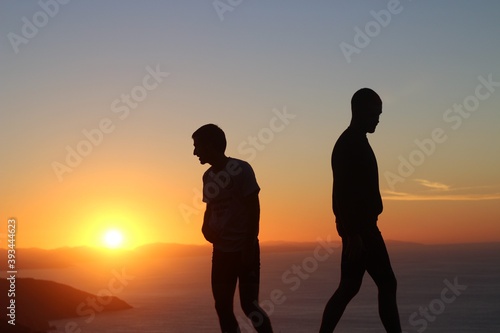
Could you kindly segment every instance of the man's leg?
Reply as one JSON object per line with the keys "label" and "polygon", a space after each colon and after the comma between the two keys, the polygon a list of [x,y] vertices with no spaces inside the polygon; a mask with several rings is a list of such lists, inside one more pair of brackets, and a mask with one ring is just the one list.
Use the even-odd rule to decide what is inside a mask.
{"label": "man's leg", "polygon": [[388,253],[380,231],[377,229],[365,236],[363,240],[367,250],[367,271],[377,285],[378,289],[379,315],[385,328],[388,333],[398,333],[402,332],[396,298],[397,283],[395,275],[392,269]]}
{"label": "man's leg", "polygon": [[233,311],[233,302],[237,279],[237,262],[234,257],[240,253],[232,253],[222,252],[214,250],[212,260],[212,270],[211,279],[212,291],[215,302],[215,307],[218,317],[222,333],[239,333],[239,327]]}
{"label": "man's leg", "polygon": [[260,251],[258,243],[255,247],[252,261],[247,263],[241,262],[239,278],[239,289],[241,305],[243,311],[247,317],[251,320],[254,327],[258,333],[271,333],[273,332],[269,317],[263,309],[259,305],[258,301],[260,278]]}
{"label": "man's leg", "polygon": [[333,332],[347,305],[358,292],[361,286],[363,277],[365,270],[365,266],[363,258],[353,259],[348,258],[346,254],[346,244],[343,238],[342,245],[341,270],[341,279],[337,289],[326,305],[324,311],[321,324],[320,333],[329,333]]}

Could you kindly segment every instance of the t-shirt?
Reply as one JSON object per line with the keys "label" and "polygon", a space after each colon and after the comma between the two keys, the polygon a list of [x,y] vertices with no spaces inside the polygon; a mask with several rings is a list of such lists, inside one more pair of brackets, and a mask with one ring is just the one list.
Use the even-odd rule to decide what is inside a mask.
{"label": "t-shirt", "polygon": [[211,166],[203,175],[203,201],[210,205],[211,209],[211,213],[208,217],[208,226],[217,234],[220,241],[213,244],[215,249],[227,252],[232,252],[241,250],[249,234],[249,213],[242,200],[249,195],[260,191],[254,172],[250,164],[244,161],[230,157],[225,167],[216,174]]}

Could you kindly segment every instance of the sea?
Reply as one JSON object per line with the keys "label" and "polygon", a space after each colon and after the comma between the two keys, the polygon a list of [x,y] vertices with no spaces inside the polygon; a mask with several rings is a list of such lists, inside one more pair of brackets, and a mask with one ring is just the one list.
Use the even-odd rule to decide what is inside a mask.
{"label": "sea", "polygon": [[[101,296],[116,296],[130,304],[132,309],[113,312],[102,312],[99,307],[83,299],[79,311],[75,310],[75,317],[51,322],[55,332],[128,333],[169,332],[173,333],[220,332],[210,287],[211,248],[195,254],[152,258],[138,262],[123,260],[105,264],[80,263],[68,268],[23,270],[18,277],[31,277],[59,282]],[[403,332],[500,333],[500,243],[479,244],[427,245],[388,242],[387,246],[398,282],[398,303]],[[298,246],[262,245],[260,303],[269,315],[275,332],[318,332],[324,307],[339,283],[340,248],[319,242]],[[355,333],[370,332],[385,332],[378,315],[377,288],[367,273],[361,290],[348,306],[335,332]],[[240,308],[237,291],[235,297],[235,312],[243,332],[254,332]]]}

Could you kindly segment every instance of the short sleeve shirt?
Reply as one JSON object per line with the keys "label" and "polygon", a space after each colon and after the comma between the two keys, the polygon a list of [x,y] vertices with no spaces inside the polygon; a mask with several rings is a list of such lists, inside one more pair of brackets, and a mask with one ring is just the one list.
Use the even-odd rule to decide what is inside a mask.
{"label": "short sleeve shirt", "polygon": [[249,213],[246,207],[243,203],[243,199],[249,195],[260,191],[253,169],[247,162],[233,158],[229,158],[225,168],[216,173],[210,168],[203,174],[203,201],[211,205],[211,214],[208,218],[208,224],[211,229],[219,235],[221,241],[214,244],[214,248],[228,252],[232,252],[241,250],[249,232]]}

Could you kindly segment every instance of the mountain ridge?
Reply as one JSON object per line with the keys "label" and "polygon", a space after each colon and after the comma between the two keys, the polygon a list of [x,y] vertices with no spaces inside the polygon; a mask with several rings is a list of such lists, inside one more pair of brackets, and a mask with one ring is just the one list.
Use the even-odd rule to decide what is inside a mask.
{"label": "mountain ridge", "polygon": [[115,296],[110,295],[102,296],[91,294],[67,285],[52,281],[30,278],[19,278],[13,279],[0,279],[0,291],[9,297],[0,297],[0,308],[8,310],[8,320],[2,320],[0,327],[3,332],[42,332],[52,329],[49,322],[53,320],[89,316],[88,321],[92,320],[97,313],[130,309],[133,308],[129,304]]}

